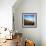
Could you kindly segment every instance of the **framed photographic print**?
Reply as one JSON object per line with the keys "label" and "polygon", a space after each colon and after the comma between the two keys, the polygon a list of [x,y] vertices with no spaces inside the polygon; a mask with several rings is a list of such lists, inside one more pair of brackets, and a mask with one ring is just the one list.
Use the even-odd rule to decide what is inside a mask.
{"label": "framed photographic print", "polygon": [[31,28],[36,28],[37,26],[37,13],[22,13],[22,27]]}

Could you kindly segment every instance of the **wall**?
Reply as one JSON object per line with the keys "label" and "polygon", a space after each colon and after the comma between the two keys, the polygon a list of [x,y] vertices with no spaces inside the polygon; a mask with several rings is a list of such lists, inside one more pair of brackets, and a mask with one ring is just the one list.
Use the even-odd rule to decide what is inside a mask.
{"label": "wall", "polygon": [[12,8],[13,4],[17,1],[15,0],[0,0],[0,27],[6,27],[10,29],[12,29]]}
{"label": "wall", "polygon": [[[7,34],[8,33],[8,35],[10,35],[8,32],[6,33],[5,31],[3,31],[4,29],[1,29],[2,26],[3,28],[5,27],[8,28],[10,30],[12,29],[12,16],[13,14],[12,14],[12,7],[16,1],[16,0],[0,0],[0,32],[2,32],[3,31],[3,33],[2,34],[0,34],[0,38],[4,38],[5,37],[5,34]],[[5,33],[4,32],[5,32]]]}
{"label": "wall", "polygon": [[[15,27],[15,31],[22,32],[23,33],[23,36],[25,40],[27,38],[27,39],[30,39],[33,40],[35,42],[36,46],[46,46],[46,44],[44,43],[45,41],[42,38],[43,38],[43,36],[44,36],[45,39],[45,36],[44,35],[46,34],[43,30],[45,30],[45,28],[42,27],[45,27],[46,24],[43,23],[43,21],[46,22],[44,21],[45,19],[43,19],[43,15],[44,13],[43,13],[44,8],[42,8],[43,6],[46,7],[43,5],[44,3],[43,3],[43,0],[42,1],[41,0],[24,0],[21,2],[21,0],[20,0],[20,2],[19,1],[15,3],[15,5],[13,6],[13,14],[14,14],[14,24],[15,26],[12,27]],[[32,13],[32,12],[36,12],[37,13],[37,28],[22,28],[22,14],[23,12],[25,13],[25,12],[28,13],[29,12],[30,13],[31,12]],[[45,2],[45,1],[44,1]],[[19,2],[19,3],[18,2]],[[45,11],[44,11],[45,12]],[[44,32],[44,33],[43,33]],[[45,34],[44,33],[45,33]],[[43,35],[44,34],[44,35]],[[44,41],[44,42],[43,41]],[[41,44],[42,44],[42,45]]]}
{"label": "wall", "polygon": [[[41,45],[40,41],[41,43],[41,25],[40,27],[41,23],[40,18],[41,18],[40,13],[41,9],[40,11],[41,6],[40,2],[41,4],[40,0],[26,0],[24,1],[20,4],[18,6],[16,10],[14,8],[15,12],[14,13],[15,17],[14,15],[15,19],[15,23],[14,21],[15,25],[15,30],[19,31],[17,32],[22,32],[23,34],[24,39],[27,39],[25,38],[29,39],[34,40],[36,44],[36,46],[41,46],[40,43]],[[22,28],[22,13],[25,12],[30,12],[28,13],[32,12],[36,12],[37,14],[37,28]],[[15,5],[15,7],[16,7],[16,6]]]}
{"label": "wall", "polygon": [[41,11],[41,36],[42,42],[42,46],[46,46],[46,0],[42,0]]}

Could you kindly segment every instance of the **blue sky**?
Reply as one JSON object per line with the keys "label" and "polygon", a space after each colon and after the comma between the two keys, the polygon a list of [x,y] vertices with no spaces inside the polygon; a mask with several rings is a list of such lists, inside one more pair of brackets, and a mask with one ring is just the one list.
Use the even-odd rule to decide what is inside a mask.
{"label": "blue sky", "polygon": [[34,16],[32,15],[24,15],[24,19],[31,21],[34,21]]}

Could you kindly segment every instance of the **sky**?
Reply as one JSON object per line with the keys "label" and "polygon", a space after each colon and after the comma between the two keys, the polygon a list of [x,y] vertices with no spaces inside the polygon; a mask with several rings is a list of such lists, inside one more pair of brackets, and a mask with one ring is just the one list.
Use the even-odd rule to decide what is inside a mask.
{"label": "sky", "polygon": [[34,21],[34,15],[24,15],[24,19],[31,21]]}

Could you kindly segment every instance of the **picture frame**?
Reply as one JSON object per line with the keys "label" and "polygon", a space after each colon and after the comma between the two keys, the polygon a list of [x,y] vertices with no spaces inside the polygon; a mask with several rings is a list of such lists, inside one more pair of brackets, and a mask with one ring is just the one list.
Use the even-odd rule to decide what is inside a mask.
{"label": "picture frame", "polygon": [[36,28],[37,26],[37,13],[22,13],[22,27],[27,28]]}

